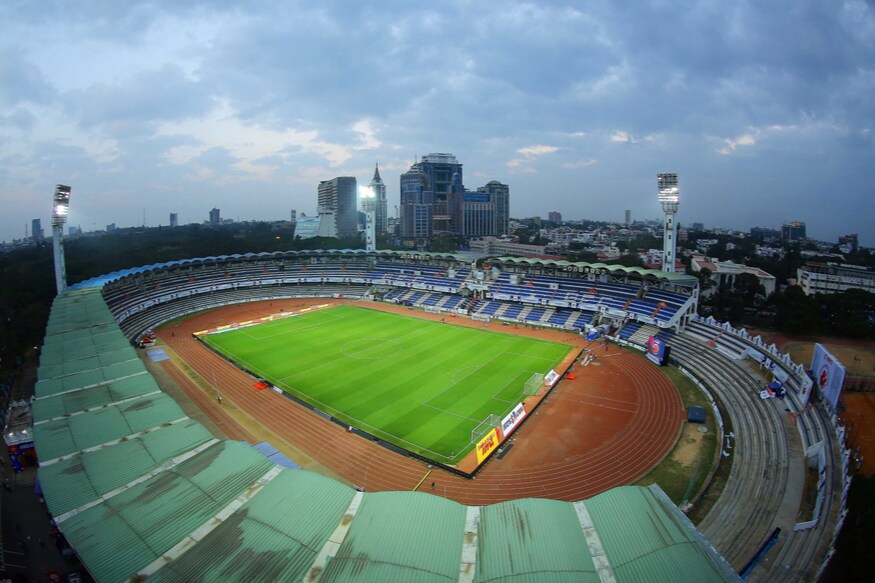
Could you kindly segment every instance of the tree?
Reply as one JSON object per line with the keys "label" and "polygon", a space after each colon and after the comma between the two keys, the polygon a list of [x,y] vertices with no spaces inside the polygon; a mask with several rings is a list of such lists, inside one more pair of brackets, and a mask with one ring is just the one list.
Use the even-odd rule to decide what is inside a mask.
{"label": "tree", "polygon": [[640,256],[636,254],[625,254],[616,259],[606,261],[606,264],[615,265],[620,265],[628,267],[644,267],[644,264]]}
{"label": "tree", "polygon": [[746,305],[750,306],[757,305],[765,299],[765,289],[756,275],[749,273],[741,273],[736,276],[733,286],[733,289],[742,299]]}
{"label": "tree", "polygon": [[702,267],[699,271],[692,271],[691,273],[699,279],[700,289],[701,292],[704,292],[710,289],[713,285],[712,277],[713,273],[712,270],[706,267]]}

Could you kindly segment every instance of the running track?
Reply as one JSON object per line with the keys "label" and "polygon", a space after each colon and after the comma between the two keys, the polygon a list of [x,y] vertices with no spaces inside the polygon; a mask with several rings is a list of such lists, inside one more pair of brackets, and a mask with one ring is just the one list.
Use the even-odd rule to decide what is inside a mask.
{"label": "running track", "polygon": [[[419,489],[433,492],[467,505],[485,505],[512,499],[535,497],[571,501],[586,499],[612,488],[634,482],[662,460],[675,444],[685,416],[680,400],[672,384],[657,368],[639,356],[611,347],[611,354],[599,355],[599,365],[576,369],[578,380],[561,382],[538,410],[513,436],[514,449],[503,460],[491,459],[473,481],[436,469]],[[390,452],[376,443],[352,434],[271,390],[254,391],[250,377],[197,343],[190,333],[224,322],[240,321],[278,311],[267,302],[229,307],[195,316],[174,327],[158,330],[159,336],[171,349],[205,379],[212,379],[213,370],[226,402],[230,401],[300,452],[331,470],[343,480],[371,491],[412,490],[428,471],[424,462]],[[166,367],[185,393],[232,438],[253,442],[254,438],[173,365]],[[600,416],[602,433],[593,435],[585,423],[556,423],[558,417],[574,413]],[[567,338],[569,333],[551,333]]]}

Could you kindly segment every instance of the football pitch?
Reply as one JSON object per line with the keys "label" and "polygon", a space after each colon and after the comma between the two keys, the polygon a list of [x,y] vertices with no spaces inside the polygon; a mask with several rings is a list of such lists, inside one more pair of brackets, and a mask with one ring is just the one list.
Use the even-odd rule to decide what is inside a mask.
{"label": "football pitch", "polygon": [[546,374],[563,360],[572,348],[560,343],[495,332],[484,329],[463,327],[351,306],[338,306],[274,321],[204,336],[201,340],[246,370],[333,416],[394,445],[444,464],[457,464],[472,448],[471,431],[491,414],[503,417],[523,399],[523,386],[533,373]]}

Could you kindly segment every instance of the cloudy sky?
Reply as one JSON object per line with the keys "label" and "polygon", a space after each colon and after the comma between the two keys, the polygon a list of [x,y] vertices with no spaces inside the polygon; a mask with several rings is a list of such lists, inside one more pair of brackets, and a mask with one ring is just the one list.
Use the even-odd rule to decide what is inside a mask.
{"label": "cloudy sky", "polygon": [[314,214],[317,182],[345,174],[369,183],[376,161],[388,186],[390,208],[398,203],[399,177],[417,157],[430,152],[453,152],[464,165],[464,185],[472,189],[494,179],[510,184],[513,217],[561,212],[563,217],[621,221],[627,208],[635,219],[657,218],[656,173],[678,172],[681,192],[679,222],[747,229],[752,226],[778,227],[786,220],[805,220],[810,237],[826,240],[857,231],[864,245],[875,247],[875,5],[871,0],[572,2],[379,1],[179,2],[8,0],[0,4],[0,240],[19,239],[37,216],[48,231],[53,185],[64,182],[74,188],[69,223],[90,231],[107,225],[168,224],[170,212],[178,212],[181,223],[203,222],[215,205],[226,219],[288,219],[290,209]]}

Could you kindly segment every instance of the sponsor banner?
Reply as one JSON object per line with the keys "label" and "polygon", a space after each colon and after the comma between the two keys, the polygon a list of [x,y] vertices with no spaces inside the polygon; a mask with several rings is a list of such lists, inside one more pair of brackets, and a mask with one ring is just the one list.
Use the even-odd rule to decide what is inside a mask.
{"label": "sponsor banner", "polygon": [[649,360],[660,366],[666,365],[669,361],[669,355],[670,347],[665,342],[665,341],[657,337],[650,336],[648,341],[646,355]]}
{"label": "sponsor banner", "polygon": [[552,387],[556,382],[560,376],[556,371],[551,369],[551,370],[545,377],[544,381],[547,386]]}
{"label": "sponsor banner", "polygon": [[486,436],[478,442],[475,448],[478,462],[480,464],[499,446],[499,438],[497,428],[492,428]]}
{"label": "sponsor banner", "polygon": [[526,412],[522,403],[519,403],[507,416],[502,419],[501,424],[503,439],[505,439],[510,435],[526,416]]}
{"label": "sponsor banner", "polygon": [[846,373],[845,369],[838,360],[830,354],[824,346],[818,343],[815,347],[812,360],[811,369],[815,384],[818,388],[822,397],[828,404],[830,409],[834,410],[838,403]]}

